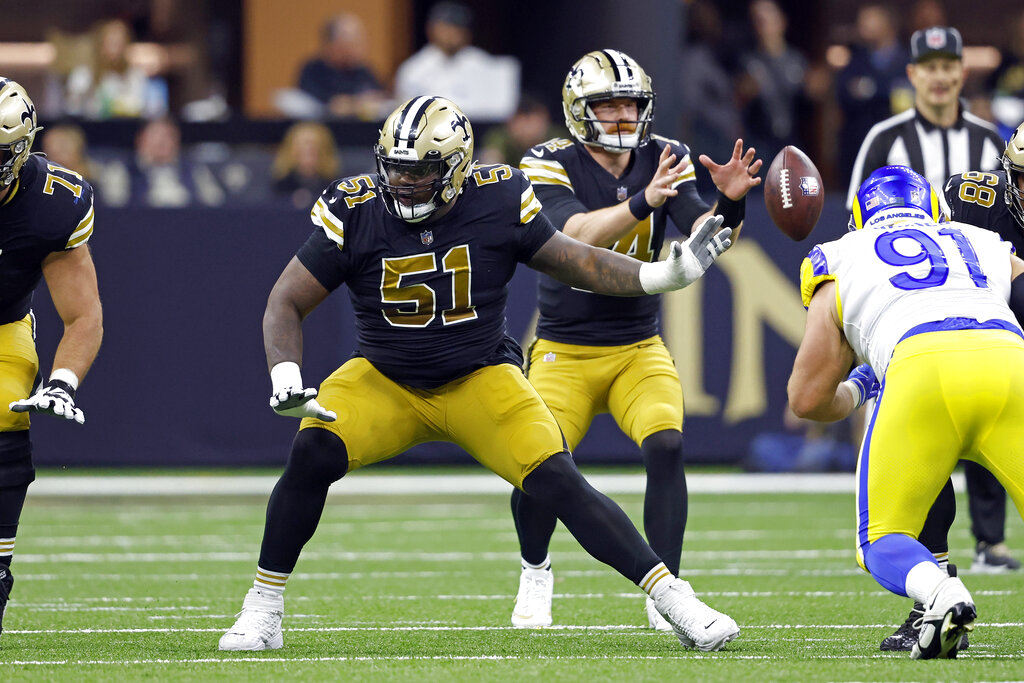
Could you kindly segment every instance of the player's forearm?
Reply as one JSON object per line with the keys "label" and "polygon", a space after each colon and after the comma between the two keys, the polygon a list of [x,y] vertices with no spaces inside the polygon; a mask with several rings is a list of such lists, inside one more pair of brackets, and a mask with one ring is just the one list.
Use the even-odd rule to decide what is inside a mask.
{"label": "player's forearm", "polygon": [[64,333],[58,345],[54,358],[52,369],[64,368],[72,371],[80,382],[85,377],[96,357],[101,344],[103,334],[102,313],[98,301],[93,311],[65,322]]}
{"label": "player's forearm", "polygon": [[573,215],[566,222],[561,232],[583,243],[598,247],[609,247],[633,229],[639,221],[630,211],[627,201],[616,205],[593,211]]}
{"label": "player's forearm", "polygon": [[789,394],[790,406],[796,416],[802,418],[822,422],[835,422],[845,419],[855,410],[856,404],[855,398],[844,382],[839,384],[831,393],[817,396],[801,395],[794,391],[791,383]]}
{"label": "player's forearm", "polygon": [[635,296],[645,294],[639,279],[640,262],[610,250],[589,246],[557,232],[537,253],[530,262],[530,266],[568,285],[602,294],[622,296]]}
{"label": "player's forearm", "polygon": [[294,362],[301,366],[303,341],[302,330],[302,317],[297,307],[272,295],[268,302],[263,321],[264,344],[268,370],[279,363],[289,361]]}
{"label": "player's forearm", "polygon": [[[700,225],[707,217],[719,214],[719,204],[717,201],[716,203],[709,212],[703,214],[693,223],[693,229]],[[731,238],[734,244],[737,240],[740,232],[745,222],[741,219],[735,226],[729,226],[727,222],[722,224],[726,227],[732,227],[733,231],[732,230]]]}

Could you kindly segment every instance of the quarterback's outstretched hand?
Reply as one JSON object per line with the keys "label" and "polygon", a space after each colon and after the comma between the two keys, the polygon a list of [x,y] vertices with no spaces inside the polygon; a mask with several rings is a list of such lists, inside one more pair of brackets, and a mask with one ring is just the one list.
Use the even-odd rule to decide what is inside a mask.
{"label": "quarterback's outstretched hand", "polygon": [[853,369],[843,384],[847,386],[853,394],[854,400],[854,409],[860,408],[868,399],[876,397],[880,389],[880,384],[873,370],[869,364],[862,364]]}
{"label": "quarterback's outstretched hand", "polygon": [[283,416],[302,418],[308,417],[315,418],[328,422],[336,421],[336,413],[323,408],[315,399],[318,393],[317,388],[303,388],[300,370],[297,364],[293,362],[282,362],[274,366],[271,370],[271,376],[273,387],[273,393],[269,402],[274,411]]}
{"label": "quarterback's outstretched hand", "polygon": [[672,242],[668,257],[664,261],[641,264],[639,275],[641,285],[648,294],[672,291],[686,287],[700,278],[717,258],[731,246],[732,228],[720,229],[723,222],[723,216],[709,216],[684,243]]}
{"label": "quarterback's outstretched hand", "polygon": [[44,384],[30,397],[9,404],[9,409],[13,412],[27,412],[45,414],[63,418],[69,421],[74,421],[80,424],[84,424],[85,418],[83,411],[75,406],[74,400],[75,388],[70,384],[61,380],[52,378]]}

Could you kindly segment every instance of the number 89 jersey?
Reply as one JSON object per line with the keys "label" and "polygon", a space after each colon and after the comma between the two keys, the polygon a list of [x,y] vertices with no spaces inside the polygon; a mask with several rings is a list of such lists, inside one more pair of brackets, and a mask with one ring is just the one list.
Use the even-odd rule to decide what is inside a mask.
{"label": "number 89 jersey", "polygon": [[941,223],[913,219],[882,227],[862,229],[831,242],[815,246],[801,265],[801,295],[806,307],[818,285],[827,280],[836,281],[836,305],[845,336],[858,356],[868,361],[879,377],[883,376],[896,344],[909,333],[970,328],[998,328],[1022,332],[1007,304],[1010,290],[1010,245],[993,232],[961,223]]}
{"label": "number 89 jersey", "polygon": [[356,316],[359,353],[391,380],[416,388],[436,388],[480,368],[503,363],[522,364],[521,349],[505,332],[507,286],[519,262],[527,262],[556,231],[542,214],[531,184],[519,170],[505,165],[475,166],[451,210],[439,219],[412,224],[390,214],[378,192],[375,178],[367,174],[331,183],[314,206],[310,215],[317,228],[296,257],[328,291],[346,283]]}
{"label": "number 89 jersey", "polygon": [[949,177],[943,189],[944,199],[950,210],[950,220],[970,224],[996,232],[1005,240],[1011,243],[1019,255],[1024,254],[1024,226],[1019,225],[1006,203],[1006,176],[1004,171],[992,172],[971,171]]}

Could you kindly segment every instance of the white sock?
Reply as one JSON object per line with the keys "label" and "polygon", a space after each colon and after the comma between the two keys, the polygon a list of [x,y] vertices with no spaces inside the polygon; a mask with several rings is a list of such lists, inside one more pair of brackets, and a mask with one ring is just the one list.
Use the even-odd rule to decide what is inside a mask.
{"label": "white sock", "polygon": [[931,561],[924,561],[916,565],[908,572],[905,582],[905,588],[908,595],[916,601],[922,603],[927,609],[929,598],[940,583],[948,578],[947,572]]}
{"label": "white sock", "polygon": [[529,570],[550,570],[551,568],[550,555],[545,557],[543,562],[539,564],[532,564],[521,558],[522,560],[522,568],[524,571]]}
{"label": "white sock", "polygon": [[273,572],[257,566],[256,579],[255,577],[253,587],[261,592],[271,594],[282,595],[285,589],[290,573]]}
{"label": "white sock", "polygon": [[948,551],[943,553],[934,553],[934,556],[941,570],[948,572],[949,556]]}
{"label": "white sock", "polygon": [[663,563],[659,563],[648,572],[642,579],[639,585],[651,598],[657,600],[659,595],[665,590],[674,582],[676,578],[667,568]]}

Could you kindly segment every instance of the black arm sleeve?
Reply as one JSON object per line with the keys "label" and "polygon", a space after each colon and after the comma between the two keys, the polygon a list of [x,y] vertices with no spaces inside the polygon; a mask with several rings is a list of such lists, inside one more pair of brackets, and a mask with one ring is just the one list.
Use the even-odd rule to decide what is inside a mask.
{"label": "black arm sleeve", "polygon": [[567,188],[554,185],[534,184],[534,191],[543,208],[543,212],[559,232],[563,229],[566,222],[571,216],[582,213],[586,213],[590,210],[581,202],[577,198],[574,192]]}
{"label": "black arm sleeve", "polygon": [[332,291],[341,285],[344,281],[347,269],[343,253],[336,243],[327,238],[323,230],[318,228],[314,231],[298,251],[296,257],[328,291]]}
{"label": "black arm sleeve", "polygon": [[669,199],[667,203],[669,215],[682,235],[689,236],[695,221],[699,216],[709,211],[711,207],[705,203],[698,193],[694,182],[684,182],[678,186],[678,195]]}

